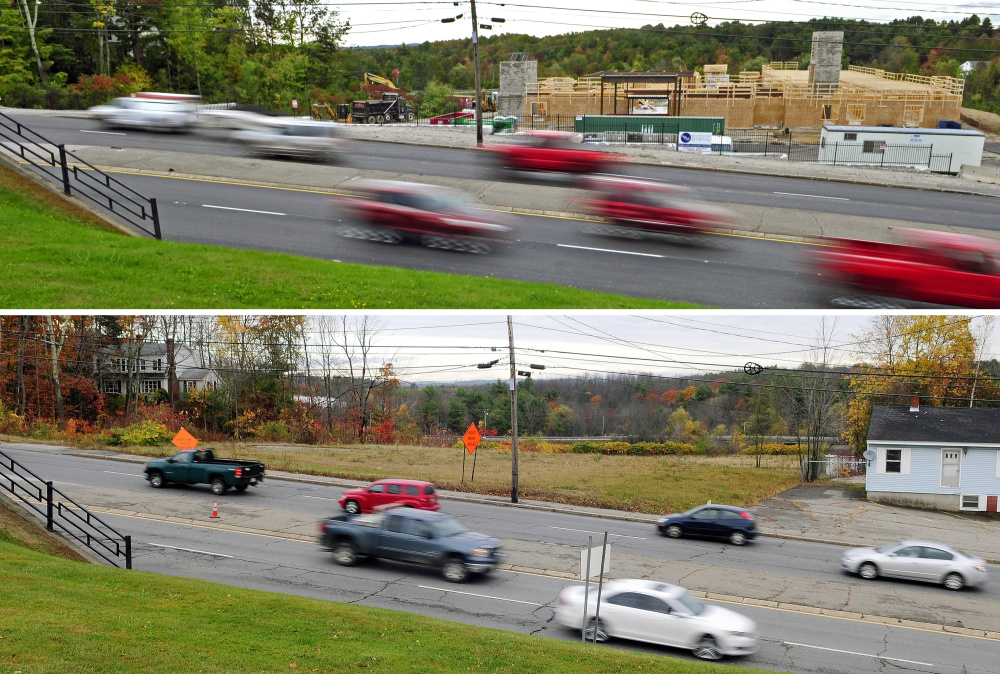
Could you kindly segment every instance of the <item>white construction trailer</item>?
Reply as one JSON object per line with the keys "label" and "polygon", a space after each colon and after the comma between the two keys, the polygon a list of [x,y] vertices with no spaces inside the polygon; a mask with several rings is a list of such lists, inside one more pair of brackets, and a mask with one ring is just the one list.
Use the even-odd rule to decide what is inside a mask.
{"label": "white construction trailer", "polygon": [[924,168],[933,172],[957,174],[962,165],[980,166],[985,139],[981,131],[962,129],[884,127],[842,126],[824,126],[821,131],[818,161],[822,163],[873,166]]}

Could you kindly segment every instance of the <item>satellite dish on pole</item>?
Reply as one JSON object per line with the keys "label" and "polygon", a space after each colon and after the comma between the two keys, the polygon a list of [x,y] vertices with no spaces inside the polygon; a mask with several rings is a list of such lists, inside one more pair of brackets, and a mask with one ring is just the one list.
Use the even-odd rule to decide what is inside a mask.
{"label": "satellite dish on pole", "polygon": [[866,460],[871,461],[876,458],[877,454],[874,450],[868,448],[863,454],[863,456]]}

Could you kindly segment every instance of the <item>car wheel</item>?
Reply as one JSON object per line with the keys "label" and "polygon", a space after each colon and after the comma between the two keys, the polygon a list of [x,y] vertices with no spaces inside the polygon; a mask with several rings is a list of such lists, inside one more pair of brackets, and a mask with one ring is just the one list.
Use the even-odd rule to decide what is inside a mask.
{"label": "car wheel", "polygon": [[222,495],[226,492],[227,488],[225,483],[222,478],[216,477],[211,480],[211,490],[213,494],[218,495]]}
{"label": "car wheel", "polygon": [[740,531],[735,531],[730,534],[729,539],[730,543],[736,546],[740,546],[744,545],[747,541],[746,535]]}
{"label": "car wheel", "polygon": [[353,500],[348,500],[345,504],[344,508],[345,512],[352,515],[356,515],[362,513],[361,508],[357,501]]}
{"label": "car wheel", "polygon": [[167,482],[164,477],[159,471],[150,473],[150,484],[155,488],[162,488],[166,486]]}
{"label": "car wheel", "polygon": [[410,111],[406,113],[406,121],[411,123],[415,121],[415,116],[414,112]]}
{"label": "car wheel", "polygon": [[367,123],[370,124],[375,124],[376,122],[376,116],[374,115],[369,115],[367,119]]}
{"label": "car wheel", "polygon": [[336,563],[343,566],[353,566],[358,562],[359,558],[356,548],[352,542],[343,540],[335,543],[332,549],[333,558]]}
{"label": "car wheel", "polygon": [[965,585],[964,578],[958,573],[953,572],[947,575],[944,580],[944,586],[948,589],[954,591],[961,590]]}
{"label": "car wheel", "polygon": [[467,579],[469,574],[463,562],[458,559],[453,558],[446,561],[442,567],[442,573],[446,580],[457,583],[463,582]]}
{"label": "car wheel", "polygon": [[704,660],[718,660],[722,658],[722,653],[715,639],[709,635],[704,635],[693,650],[694,657]]}
{"label": "car wheel", "polygon": [[376,123],[380,125],[381,125],[389,121],[388,117],[384,115],[378,115],[376,118]]}
{"label": "car wheel", "polygon": [[597,618],[590,618],[584,631],[584,640],[593,642],[603,643],[609,641],[609,636],[605,629],[606,625]]}
{"label": "car wheel", "polygon": [[877,578],[879,574],[876,565],[870,562],[862,564],[858,572],[860,577],[866,580],[873,580]]}
{"label": "car wheel", "polygon": [[665,531],[665,535],[671,538],[677,538],[681,537],[682,533],[681,528],[677,525],[669,525]]}

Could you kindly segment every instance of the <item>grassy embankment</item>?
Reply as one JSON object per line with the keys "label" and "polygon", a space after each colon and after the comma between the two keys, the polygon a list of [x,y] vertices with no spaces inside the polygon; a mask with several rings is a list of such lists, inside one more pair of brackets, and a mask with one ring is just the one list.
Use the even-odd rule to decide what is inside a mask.
{"label": "grassy embankment", "polygon": [[473,671],[558,674],[659,672],[677,674],[747,673],[756,670],[691,662],[471,626],[395,611],[250,590],[220,584],[87,564],[36,551],[49,545],[43,540],[26,541],[7,532],[24,521],[0,504],[0,587],[4,588],[0,602],[0,671],[30,674],[108,672],[334,672],[372,671],[409,673]]}
{"label": "grassy embankment", "polygon": [[[750,507],[801,482],[797,456],[762,456],[762,468],[755,468],[755,457],[745,455],[674,457],[608,456],[589,454],[549,454],[519,451],[519,493],[521,498],[647,513],[679,512],[707,501]],[[246,445],[214,443],[219,456],[261,460],[268,469],[369,481],[389,477],[429,480],[442,489],[485,494],[510,494],[511,461],[509,452],[484,449],[477,450],[475,481],[471,481],[473,457],[466,457],[464,484],[462,478],[463,449],[426,447],[361,445],[287,450],[262,450]],[[116,448],[112,451],[149,456],[168,456],[178,451],[172,445],[159,448],[142,447]]]}
{"label": "grassy embankment", "polygon": [[100,220],[6,168],[0,167],[0,308],[43,309],[271,309],[445,309],[698,308],[694,305],[637,299],[555,285],[340,263],[297,256],[134,238],[111,231]]}

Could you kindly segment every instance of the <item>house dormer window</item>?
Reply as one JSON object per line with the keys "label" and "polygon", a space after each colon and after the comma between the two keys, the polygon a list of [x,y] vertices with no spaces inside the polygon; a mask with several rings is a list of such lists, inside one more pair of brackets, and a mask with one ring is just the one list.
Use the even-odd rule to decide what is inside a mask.
{"label": "house dormer window", "polygon": [[158,358],[153,361],[153,370],[156,371],[162,371],[163,367],[162,366],[162,359]]}
{"label": "house dormer window", "polygon": [[117,358],[117,363],[118,369],[122,372],[127,372],[127,363],[126,359],[122,358]]}

